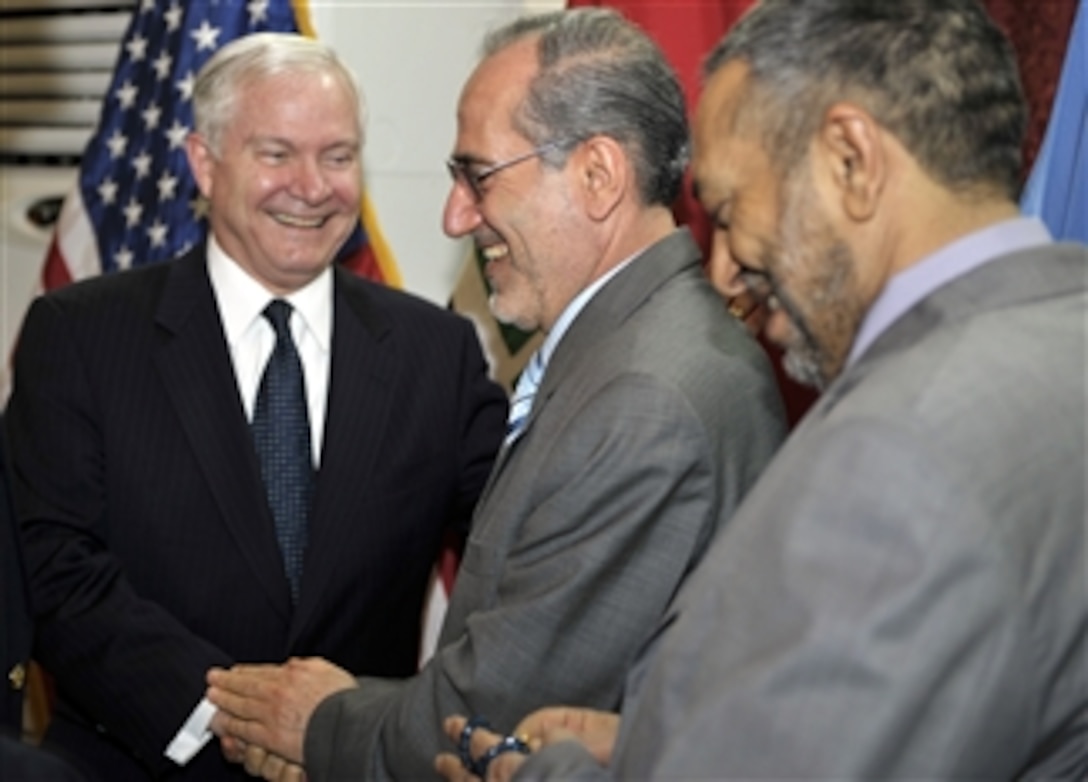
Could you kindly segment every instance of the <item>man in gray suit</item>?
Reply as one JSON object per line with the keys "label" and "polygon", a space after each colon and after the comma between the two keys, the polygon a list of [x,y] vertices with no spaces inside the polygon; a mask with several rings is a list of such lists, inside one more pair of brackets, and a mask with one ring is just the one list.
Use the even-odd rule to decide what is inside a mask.
{"label": "man in gray suit", "polygon": [[[298,661],[283,668],[244,667],[211,674],[210,699],[238,717],[221,720],[218,728],[304,764],[309,780],[419,778],[434,775],[433,757],[447,745],[441,717],[462,710],[508,729],[528,710],[556,701],[618,709],[625,671],[652,633],[673,595],[780,442],[784,427],[779,398],[767,358],[704,278],[699,252],[686,230],[677,230],[670,209],[687,162],[688,132],[681,88],[655,44],[614,11],[587,9],[519,20],[489,36],[484,57],[462,92],[444,228],[452,236],[471,236],[486,258],[494,312],[503,320],[548,333],[524,375],[542,379],[530,406],[525,382],[515,394],[510,433],[479,504],[435,658],[409,680],[352,679],[316,660]],[[274,778],[282,769],[282,758],[252,755],[247,767]],[[329,689],[346,689],[316,705]]]}
{"label": "man in gray suit", "polygon": [[[771,306],[766,331],[786,348],[792,370],[827,387],[682,590],[628,678],[621,717],[566,709],[537,713],[516,728],[538,752],[526,759],[511,752],[492,764],[489,779],[517,778],[764,779],[1084,779],[1088,773],[1088,604],[1085,526],[1087,252],[1084,246],[1054,244],[1041,222],[1019,216],[1016,202],[1025,111],[1011,49],[975,0],[763,0],[713,52],[696,121],[694,170],[700,200],[719,226],[715,251],[729,254],[743,280]],[[450,780],[467,776],[456,756],[444,756],[440,766]],[[471,750],[480,754],[497,738],[477,730]],[[456,737],[464,720],[449,721]]]}

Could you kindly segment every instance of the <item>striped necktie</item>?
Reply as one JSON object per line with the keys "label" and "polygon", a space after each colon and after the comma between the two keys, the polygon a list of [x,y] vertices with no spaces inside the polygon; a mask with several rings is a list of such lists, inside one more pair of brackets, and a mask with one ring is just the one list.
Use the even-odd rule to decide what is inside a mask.
{"label": "striped necktie", "polygon": [[510,407],[507,426],[506,441],[507,446],[519,438],[527,422],[537,390],[544,373],[544,365],[542,355],[539,348],[533,355],[519,378]]}

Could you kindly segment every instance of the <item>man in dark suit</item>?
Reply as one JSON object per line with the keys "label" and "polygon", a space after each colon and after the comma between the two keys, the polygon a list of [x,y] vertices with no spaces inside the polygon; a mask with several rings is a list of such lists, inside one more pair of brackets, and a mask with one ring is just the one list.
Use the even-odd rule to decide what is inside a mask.
{"label": "man in dark suit", "polygon": [[[1011,47],[975,0],[762,0],[712,53],[696,119],[694,173],[701,202],[717,223],[720,260],[738,264],[742,281],[771,306],[766,331],[786,347],[790,368],[826,387],[686,584],[628,679],[617,740],[615,717],[563,710],[542,713],[515,728],[546,745],[517,769],[516,779],[1084,780],[1088,775],[1088,542],[1086,538],[1086,360],[1088,344],[1088,247],[1054,243],[1042,222],[1019,215],[1017,200],[1025,108]],[[508,778],[521,758],[509,754],[492,767],[490,782]],[[448,779],[465,777],[455,756],[441,760]],[[475,752],[496,741],[481,734]]]}
{"label": "man in dark suit", "polygon": [[[55,679],[58,698],[48,737],[111,782],[162,775],[204,781],[245,776],[206,741],[212,707],[203,700],[206,670],[238,661],[282,661],[293,655],[322,655],[355,673],[399,677],[417,670],[422,606],[431,568],[445,533],[466,528],[502,437],[507,403],[501,389],[489,380],[474,329],[466,320],[406,294],[354,277],[330,264],[358,219],[362,187],[360,101],[351,76],[327,47],[299,36],[261,34],[228,43],[201,71],[193,91],[196,129],[187,142],[189,161],[209,209],[210,239],[180,259],[74,285],[36,300],[27,315],[16,351],[13,392],[7,414],[15,498],[37,627],[36,656]],[[270,417],[267,424],[303,419],[308,429],[298,450],[310,499],[281,514],[254,436],[272,362],[294,353],[295,387],[304,382],[294,413]],[[286,301],[287,331],[279,335],[263,313],[270,300]],[[293,550],[276,531],[282,517],[296,536]],[[289,556],[302,539],[301,569]]]}
{"label": "man in dark suit", "polygon": [[[681,184],[689,143],[683,93],[662,54],[644,33],[611,9],[580,9],[520,19],[490,34],[483,58],[462,90],[444,227],[450,235],[472,237],[487,260],[492,310],[503,320],[547,332],[514,395],[510,434],[477,511],[436,654],[417,676],[405,681],[329,677],[330,688],[347,688],[317,705],[305,673],[322,674],[320,662],[304,661],[268,671],[255,666],[212,675],[212,700],[250,682],[257,695],[251,703],[224,702],[223,718],[239,713],[244,738],[304,762],[309,780],[418,779],[433,775],[433,755],[447,745],[440,718],[461,709],[511,728],[527,707],[555,701],[618,707],[625,671],[651,635],[672,596],[774,452],[784,432],[781,402],[767,358],[708,283],[691,235],[676,226],[670,208]],[[276,777],[279,765],[260,766],[250,760],[251,769]]]}

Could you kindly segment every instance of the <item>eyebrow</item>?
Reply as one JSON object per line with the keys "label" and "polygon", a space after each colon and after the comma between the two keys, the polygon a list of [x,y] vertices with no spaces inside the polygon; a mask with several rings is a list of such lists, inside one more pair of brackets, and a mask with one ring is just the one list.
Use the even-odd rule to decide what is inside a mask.
{"label": "eyebrow", "polygon": [[476,166],[485,166],[489,164],[488,160],[469,153],[458,153],[451,155],[450,160],[460,165],[465,166],[475,165]]}

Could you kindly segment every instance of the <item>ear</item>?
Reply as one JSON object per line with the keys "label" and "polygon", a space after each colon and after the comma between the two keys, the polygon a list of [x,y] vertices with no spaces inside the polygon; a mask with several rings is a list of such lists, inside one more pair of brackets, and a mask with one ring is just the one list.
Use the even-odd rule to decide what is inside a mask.
{"label": "ear", "polygon": [[214,165],[214,157],[208,144],[204,138],[193,131],[186,138],[185,146],[189,166],[202,196],[210,199],[213,179],[212,172]]}
{"label": "ear", "polygon": [[817,137],[818,150],[827,164],[832,183],[836,187],[844,213],[852,219],[861,222],[868,221],[876,211],[887,179],[888,162],[882,129],[867,111],[851,103],[838,103],[831,106],[825,114],[824,123]]}
{"label": "ear", "polygon": [[633,184],[633,174],[625,150],[616,140],[606,136],[594,136],[584,142],[577,151],[581,191],[589,217],[596,221],[604,220],[619,206],[630,184]]}

